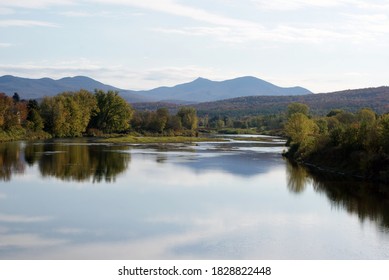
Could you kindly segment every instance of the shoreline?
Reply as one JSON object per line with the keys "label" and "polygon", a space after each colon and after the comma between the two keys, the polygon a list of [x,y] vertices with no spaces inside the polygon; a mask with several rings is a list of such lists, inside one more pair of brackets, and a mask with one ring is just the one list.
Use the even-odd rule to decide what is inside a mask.
{"label": "shoreline", "polygon": [[359,170],[351,169],[347,170],[343,168],[326,164],[310,161],[300,159],[296,159],[285,153],[282,156],[293,163],[300,165],[306,168],[311,171],[320,173],[324,175],[326,174],[341,177],[347,178],[351,178],[362,181],[379,183],[382,184],[388,184],[389,181],[384,179],[380,177],[380,174],[375,174],[367,176],[358,171]]}

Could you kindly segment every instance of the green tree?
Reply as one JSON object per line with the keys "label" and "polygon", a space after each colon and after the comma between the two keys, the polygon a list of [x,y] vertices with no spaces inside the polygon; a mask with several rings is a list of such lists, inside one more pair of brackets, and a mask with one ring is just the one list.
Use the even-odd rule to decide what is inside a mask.
{"label": "green tree", "polygon": [[376,118],[376,114],[370,109],[365,108],[358,111],[357,116],[359,123],[359,130],[358,141],[361,146],[367,151],[371,153],[375,153],[378,148],[377,142],[379,137],[378,134],[377,123]]}
{"label": "green tree", "polygon": [[378,126],[379,136],[379,141],[380,145],[385,152],[389,155],[389,113],[387,114],[385,114],[380,117]]}
{"label": "green tree", "polygon": [[119,96],[118,92],[112,91],[105,92],[101,90],[95,90],[95,97],[97,101],[98,112],[96,114],[92,119],[92,126],[107,133],[118,132],[123,131],[129,129],[131,120],[133,113],[133,109],[123,98]]}
{"label": "green tree", "polygon": [[307,117],[307,116],[301,113],[294,113],[288,120],[285,126],[285,130],[286,134],[290,137],[291,144],[296,146],[299,153],[308,153],[312,151],[314,147],[315,139],[319,130],[319,129],[315,122]]}
{"label": "green tree", "polygon": [[175,132],[181,131],[182,129],[182,123],[180,117],[176,116],[169,116],[169,118],[167,124],[167,128]]}
{"label": "green tree", "polygon": [[85,132],[91,118],[91,117],[97,109],[96,102],[93,95],[83,90],[78,92],[69,92],[63,93],[54,97],[47,97],[43,99],[41,106],[41,115],[44,120],[44,128],[55,137],[79,137]]}
{"label": "green tree", "polygon": [[83,130],[84,133],[85,129],[88,125],[92,117],[98,113],[99,109],[97,105],[97,101],[94,95],[88,91],[84,90],[81,90],[75,93],[74,93],[72,97],[81,109],[80,119],[80,123],[84,131]]}
{"label": "green tree", "polygon": [[28,129],[29,129],[36,132],[43,130],[44,126],[44,123],[42,118],[39,112],[35,109],[32,109],[28,112],[27,123],[26,125]]}
{"label": "green tree", "polygon": [[160,108],[155,112],[153,112],[151,119],[151,121],[149,125],[149,129],[152,131],[156,132],[161,133],[165,130],[168,120],[169,116],[169,112],[168,109],[164,108]]}
{"label": "green tree", "polygon": [[293,114],[300,113],[304,115],[308,116],[309,111],[309,107],[305,104],[294,102],[296,103],[290,103],[287,108],[287,117],[290,118]]}
{"label": "green tree", "polygon": [[198,124],[198,120],[197,116],[196,109],[192,107],[181,107],[176,115],[180,118],[183,128],[190,130],[194,130],[197,129]]}

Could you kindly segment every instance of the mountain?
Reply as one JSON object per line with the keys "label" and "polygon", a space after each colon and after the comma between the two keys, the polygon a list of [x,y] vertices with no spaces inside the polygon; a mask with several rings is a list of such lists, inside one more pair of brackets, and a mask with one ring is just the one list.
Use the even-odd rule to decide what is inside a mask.
{"label": "mountain", "polygon": [[47,96],[53,96],[62,92],[77,91],[83,89],[93,92],[96,89],[100,89],[105,91],[112,90],[125,93],[127,99],[132,102],[139,102],[152,101],[152,100],[120,89],[109,85],[107,85],[85,76],[67,77],[56,80],[48,78],[34,79],[24,78],[8,75],[0,77],[0,92],[4,92],[11,96],[16,91],[22,99],[38,99]]}
{"label": "mountain", "polygon": [[33,79],[23,78],[7,75],[0,78],[0,92],[4,92],[11,96],[16,91],[23,99],[34,99],[41,98],[45,96],[52,96],[65,91],[77,91],[81,89],[92,91],[99,89],[106,91],[111,90],[119,91],[120,95],[130,103],[145,102],[168,102],[178,104],[190,104],[246,96],[255,96],[264,95],[268,96],[301,95],[310,94],[310,91],[301,87],[295,87],[285,88],[277,86],[263,80],[253,77],[243,77],[219,82],[201,78],[199,78],[191,82],[177,85],[173,87],[161,87],[145,91],[124,90],[105,84],[84,76],[68,77],[57,80],[49,79],[51,78]]}
{"label": "mountain", "polygon": [[277,96],[300,95],[311,94],[310,90],[300,87],[292,87],[286,88],[280,87],[260,79],[248,76],[218,82],[202,78],[199,78],[191,82],[178,85],[171,87],[161,87],[146,91],[137,91],[138,94],[151,98],[158,101],[168,101],[173,103],[177,103],[177,101],[200,102],[213,101],[238,97],[247,96]]}
{"label": "mountain", "polygon": [[23,98],[28,99],[41,98],[45,96],[52,96],[62,92],[71,91],[76,91],[83,89],[94,91],[94,89],[111,90],[118,90],[117,88],[103,84],[90,78],[82,76],[68,77],[57,80],[51,79],[50,78],[34,79],[22,78],[8,75],[0,77],[0,91],[4,92],[10,95],[16,92]]}

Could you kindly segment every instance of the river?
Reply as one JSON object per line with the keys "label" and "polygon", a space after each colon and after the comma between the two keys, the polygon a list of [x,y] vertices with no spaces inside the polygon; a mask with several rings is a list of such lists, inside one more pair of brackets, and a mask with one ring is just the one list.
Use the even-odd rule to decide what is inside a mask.
{"label": "river", "polygon": [[285,148],[282,139],[264,136],[262,141],[253,141],[251,137],[238,138],[228,137],[227,142],[210,142],[191,144],[164,144],[142,145],[96,143],[86,139],[0,143],[0,259],[374,259],[389,259],[389,186],[312,173],[283,159],[281,153]]}

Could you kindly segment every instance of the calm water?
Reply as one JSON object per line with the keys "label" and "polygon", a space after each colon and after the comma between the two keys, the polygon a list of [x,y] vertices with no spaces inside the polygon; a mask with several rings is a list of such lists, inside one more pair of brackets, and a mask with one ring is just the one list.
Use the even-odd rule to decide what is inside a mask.
{"label": "calm water", "polygon": [[231,140],[225,143],[146,145],[117,145],[89,143],[84,140],[28,143],[24,142],[0,144],[0,259],[389,259],[389,186],[370,185],[315,175],[300,167],[291,165],[282,158],[283,143],[278,139],[270,138],[262,142],[252,142],[249,137],[246,141]]}

